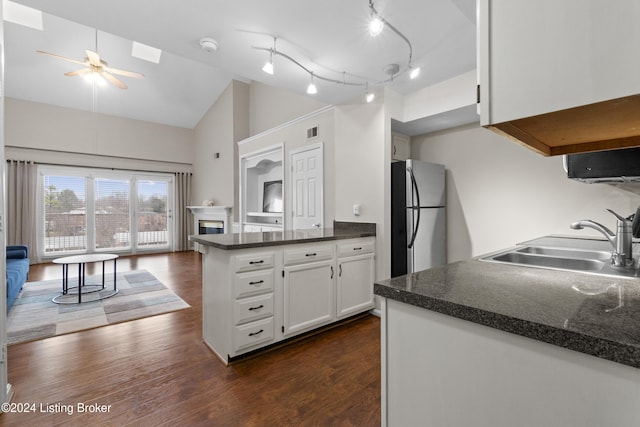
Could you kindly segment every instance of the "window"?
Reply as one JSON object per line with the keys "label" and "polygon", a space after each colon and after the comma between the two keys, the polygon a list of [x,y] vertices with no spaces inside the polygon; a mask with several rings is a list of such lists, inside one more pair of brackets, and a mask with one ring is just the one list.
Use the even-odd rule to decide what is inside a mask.
{"label": "window", "polygon": [[43,238],[39,239],[39,252],[44,257],[62,256],[70,253],[115,252],[127,252],[134,253],[141,250],[169,250],[173,240],[171,233],[173,229],[171,222],[173,179],[172,175],[128,172],[45,166],[41,166],[39,170],[40,206],[39,216],[42,220],[41,234]]}
{"label": "window", "polygon": [[49,175],[44,177],[43,182],[44,229],[45,235],[44,244],[45,252],[51,253],[83,250],[87,250],[86,231],[87,226],[86,189],[85,178],[72,176]]}

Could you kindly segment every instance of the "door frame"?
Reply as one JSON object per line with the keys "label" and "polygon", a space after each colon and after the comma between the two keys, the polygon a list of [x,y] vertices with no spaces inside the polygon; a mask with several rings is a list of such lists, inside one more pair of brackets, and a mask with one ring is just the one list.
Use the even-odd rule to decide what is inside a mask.
{"label": "door frame", "polygon": [[292,220],[287,222],[290,229],[293,229],[294,209],[294,196],[293,173],[294,164],[293,159],[294,155],[302,153],[306,151],[319,150],[319,158],[321,162],[321,166],[320,170],[322,175],[321,178],[321,193],[319,207],[321,214],[321,229],[324,225],[325,214],[324,209],[324,142],[320,142],[311,144],[298,149],[292,150],[289,152],[290,176],[288,181],[290,182],[289,189],[289,194],[291,202],[287,216]]}

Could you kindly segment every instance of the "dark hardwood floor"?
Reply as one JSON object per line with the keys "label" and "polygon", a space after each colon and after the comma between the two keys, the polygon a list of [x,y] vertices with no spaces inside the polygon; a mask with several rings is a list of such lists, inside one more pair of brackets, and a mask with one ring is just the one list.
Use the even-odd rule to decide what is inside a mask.
{"label": "dark hardwood floor", "polygon": [[[162,426],[380,426],[380,349],[379,318],[368,316],[294,343],[235,362],[228,367],[222,364],[202,342],[201,323],[201,269],[200,254],[191,252],[119,258],[118,271],[147,269],[193,307],[185,310],[33,342],[8,346],[8,377],[15,390],[14,403],[35,404],[35,413],[6,413],[0,416],[1,426],[111,425]],[[28,278],[33,281],[61,277],[60,265],[33,265]],[[94,404],[109,406],[107,413],[87,412]],[[84,412],[78,412],[78,404],[86,404]],[[95,273],[87,266],[87,275]]]}

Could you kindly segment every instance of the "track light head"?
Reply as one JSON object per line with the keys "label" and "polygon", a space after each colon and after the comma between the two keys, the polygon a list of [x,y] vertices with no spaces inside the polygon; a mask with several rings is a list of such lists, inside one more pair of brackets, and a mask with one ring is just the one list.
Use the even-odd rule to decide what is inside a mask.
{"label": "track light head", "polygon": [[371,21],[370,19],[369,26],[369,32],[372,37],[376,37],[377,36],[383,31],[384,27],[384,23],[382,19],[376,14],[372,14]]}
{"label": "track light head", "polygon": [[262,69],[265,73],[272,75],[274,74],[274,69],[272,55],[271,55],[270,59],[265,64]]}
{"label": "track light head", "polygon": [[307,94],[313,95],[317,94],[317,88],[315,84],[314,85],[313,75],[312,73],[311,77],[311,81],[308,87],[307,88]]}

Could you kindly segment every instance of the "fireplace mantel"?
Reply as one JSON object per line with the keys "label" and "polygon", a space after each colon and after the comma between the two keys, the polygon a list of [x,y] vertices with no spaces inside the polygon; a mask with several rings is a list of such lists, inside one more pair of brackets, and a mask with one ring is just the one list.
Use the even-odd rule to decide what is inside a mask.
{"label": "fireplace mantel", "polygon": [[[205,219],[221,219],[221,217],[226,217],[230,216],[231,211],[231,207],[221,206],[187,206],[188,209],[191,210],[194,215],[198,216],[202,216],[204,220]],[[209,218],[208,216],[216,216],[216,218]],[[208,218],[204,218],[206,216]]]}
{"label": "fireplace mantel", "polygon": [[[194,219],[194,227],[193,225],[194,234],[199,234],[199,230],[200,221],[219,221],[223,222],[224,234],[232,233],[231,216],[231,207],[221,206],[186,206],[193,213]],[[194,250],[198,250],[198,246],[197,242],[194,246]]]}

